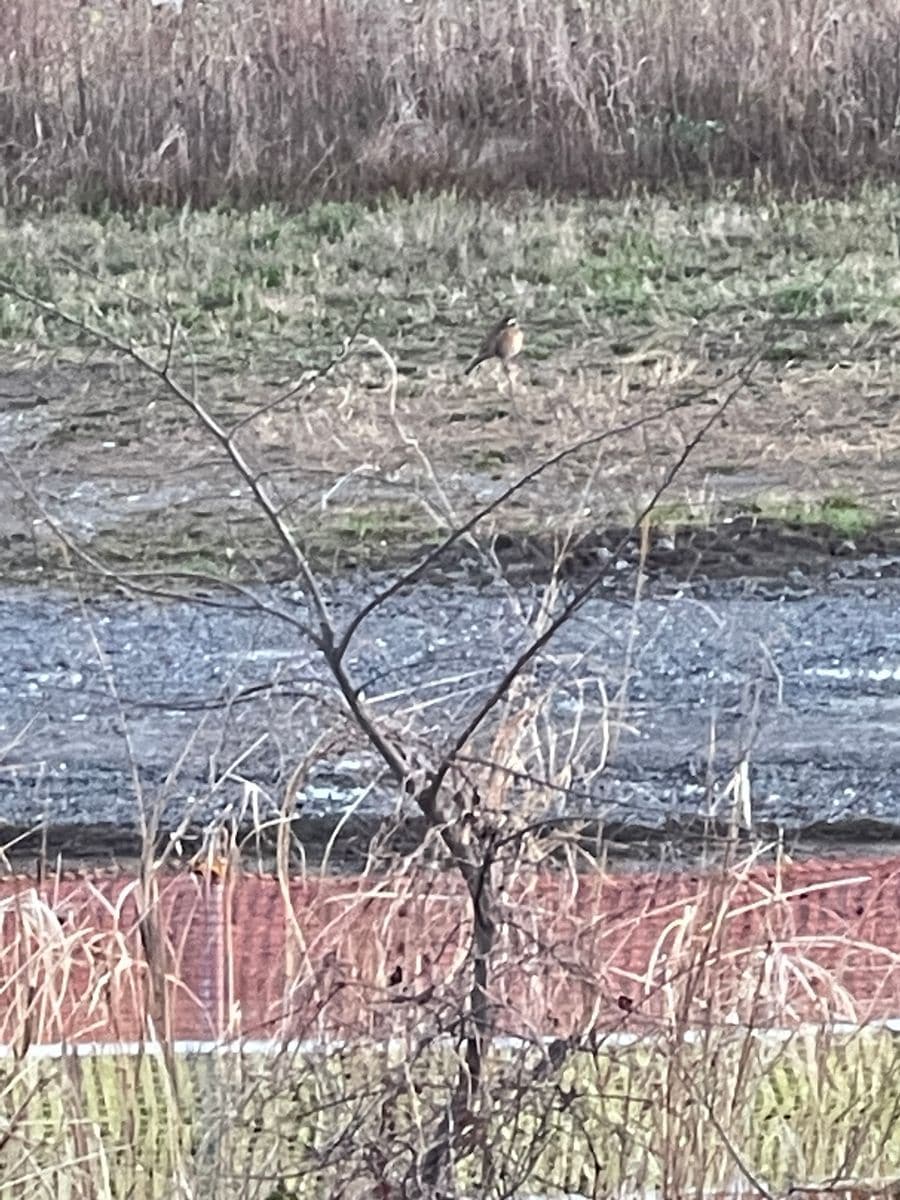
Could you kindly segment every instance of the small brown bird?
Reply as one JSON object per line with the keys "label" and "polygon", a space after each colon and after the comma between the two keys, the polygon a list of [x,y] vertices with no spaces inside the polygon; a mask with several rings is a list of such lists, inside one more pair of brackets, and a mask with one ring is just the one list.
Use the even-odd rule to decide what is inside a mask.
{"label": "small brown bird", "polygon": [[509,314],[491,328],[478,351],[467,366],[464,373],[468,374],[482,362],[495,357],[501,361],[508,375],[509,363],[523,349],[524,335],[515,315]]}

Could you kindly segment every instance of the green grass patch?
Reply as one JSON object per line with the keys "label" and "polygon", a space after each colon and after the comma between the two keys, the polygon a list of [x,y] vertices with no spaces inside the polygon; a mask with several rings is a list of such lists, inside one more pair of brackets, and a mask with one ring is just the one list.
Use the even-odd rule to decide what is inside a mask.
{"label": "green grass patch", "polygon": [[763,499],[756,506],[758,513],[767,518],[793,524],[812,526],[824,526],[849,539],[865,534],[874,528],[879,522],[879,514],[872,506],[859,499],[848,495],[838,493],[826,495],[819,499]]}
{"label": "green grass patch", "polygon": [[[247,508],[229,512],[206,508],[201,511],[187,507],[134,514],[81,539],[82,546],[110,569],[123,575],[152,573],[159,581],[193,573],[225,580],[251,580],[259,569],[275,573],[290,566],[286,551],[262,516]],[[442,534],[424,508],[404,502],[352,506],[338,506],[294,516],[288,521],[314,568],[324,572],[340,571],[373,563],[401,565]],[[38,540],[23,538],[9,548],[9,561],[4,573],[9,581],[27,581],[37,574],[46,580],[59,578],[82,565],[60,542],[49,534]],[[0,564],[7,558],[0,546]]]}
{"label": "green grass patch", "polygon": [[[189,330],[196,349],[251,368],[274,350],[279,360],[300,362],[332,347],[365,298],[375,296],[366,330],[391,343],[401,359],[434,347],[448,331],[511,305],[528,320],[536,348],[551,331],[583,330],[585,321],[675,326],[701,317],[715,329],[772,317],[785,323],[823,316],[839,328],[884,319],[896,327],[900,298],[894,285],[898,254],[892,223],[898,191],[867,189],[854,200],[743,203],[733,200],[671,202],[658,198],[623,203],[529,200],[491,205],[450,195],[386,201],[377,206],[325,203],[293,215],[271,206],[248,213],[142,211],[93,217],[65,213],[0,224],[0,271],[89,321],[101,317],[112,332],[151,345],[165,336],[161,313],[172,313]],[[64,345],[73,334],[7,295],[0,303],[0,337]],[[783,352],[794,343],[781,337]]]}
{"label": "green grass patch", "polygon": [[660,501],[649,516],[651,526],[672,531],[687,528],[711,528],[739,517],[755,516],[773,525],[798,525],[828,529],[848,539],[869,533],[881,520],[879,512],[869,503],[844,493],[834,493],[818,498],[763,495],[757,498],[736,502],[713,500],[703,502],[686,500]]}
{"label": "green grass patch", "polygon": [[649,524],[653,527],[672,529],[687,527],[709,527],[724,514],[719,505],[711,501],[704,503],[693,503],[687,500],[659,501],[648,516]]}
{"label": "green grass patch", "polygon": [[326,568],[340,569],[348,567],[372,565],[376,562],[384,564],[398,564],[406,560],[423,547],[437,541],[443,533],[422,507],[406,503],[384,503],[332,507],[309,528],[304,537],[304,544],[314,564]]}

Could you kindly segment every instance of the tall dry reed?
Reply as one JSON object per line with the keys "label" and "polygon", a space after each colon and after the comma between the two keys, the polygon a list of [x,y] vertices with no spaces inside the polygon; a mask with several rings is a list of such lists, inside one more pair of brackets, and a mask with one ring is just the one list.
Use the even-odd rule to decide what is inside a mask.
{"label": "tall dry reed", "polygon": [[[107,1198],[235,1200],[408,1197],[453,1094],[469,947],[465,887],[452,876],[407,864],[401,869],[353,878],[147,870],[144,882],[127,875],[0,879],[0,1200]],[[491,993],[501,1038],[493,1046],[477,1120],[453,1146],[452,1194],[503,1197],[531,1195],[772,1195],[812,1181],[877,1179],[896,1172],[900,1095],[890,1034],[871,1025],[849,1035],[833,1026],[835,1019],[865,1022],[894,1010],[899,972],[894,942],[897,864],[759,864],[752,859],[698,875],[581,873],[506,863],[506,897]]]}
{"label": "tall dry reed", "polygon": [[896,174],[900,160],[900,10],[892,0],[827,3],[820,0],[446,0],[402,4],[365,0],[186,0],[181,15],[143,0],[7,0],[0,32],[0,198],[10,205],[62,198],[82,204],[254,204],[265,199],[297,206],[316,198],[368,197],[383,191],[451,187],[483,192],[529,187],[614,196],[636,185],[654,187],[734,180],[819,189],[849,186],[865,177]]}

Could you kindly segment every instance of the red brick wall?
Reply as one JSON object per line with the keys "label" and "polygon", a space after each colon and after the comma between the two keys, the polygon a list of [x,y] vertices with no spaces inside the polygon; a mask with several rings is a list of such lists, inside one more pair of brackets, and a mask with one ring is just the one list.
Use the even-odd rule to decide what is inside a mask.
{"label": "red brick wall", "polygon": [[[65,877],[36,886],[21,876],[0,881],[0,1042],[136,1040],[156,1030],[181,1038],[374,1035],[446,1025],[462,1003],[467,979],[468,903],[454,876],[425,872],[398,877],[309,879],[282,886],[273,878],[243,875],[219,881],[186,874],[159,876],[150,902],[139,906],[136,880],[125,876]],[[864,1021],[900,1015],[900,858],[836,862],[821,860],[719,874],[572,875],[537,872],[514,879],[504,902],[505,927],[493,970],[498,1027],[510,1033],[560,1034],[592,1027],[641,1030],[675,1022],[701,1025],[711,1020],[790,1025],[802,1019]],[[148,912],[141,937],[139,912]]]}

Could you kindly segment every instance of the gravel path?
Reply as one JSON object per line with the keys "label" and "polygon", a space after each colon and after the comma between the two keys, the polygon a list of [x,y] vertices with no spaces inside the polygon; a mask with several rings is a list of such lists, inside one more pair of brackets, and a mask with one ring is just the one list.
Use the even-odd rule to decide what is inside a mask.
{"label": "gravel path", "polygon": [[[739,585],[702,600],[683,593],[646,599],[638,606],[598,597],[559,635],[539,668],[535,693],[552,688],[544,739],[545,759],[552,734],[567,733],[580,713],[582,758],[565,809],[648,826],[729,807],[728,784],[741,757],[748,758],[754,817],[797,829],[816,821],[871,817],[900,822],[900,630],[897,588],[885,583],[877,591],[846,587],[839,593],[775,600],[740,594]],[[15,826],[47,822],[54,827],[102,823],[133,831],[140,806],[161,803],[169,829],[187,816],[195,826],[230,807],[246,822],[277,810],[287,778],[316,736],[339,725],[321,662],[288,628],[271,618],[185,604],[98,600],[83,605],[60,593],[9,591],[0,598],[0,748],[0,820]],[[425,745],[436,744],[470,711],[487,683],[521,644],[538,592],[422,587],[370,618],[353,645],[352,666],[372,704],[398,728],[413,724]],[[302,812],[329,824],[350,802],[376,812],[395,802],[388,786],[365,789],[373,773],[364,751],[345,734],[325,747],[301,797]],[[607,768],[595,776],[613,699],[627,680],[627,701]],[[334,599],[338,620],[350,613],[358,595],[345,586]]]}

